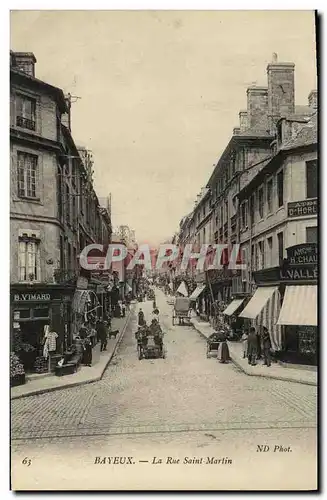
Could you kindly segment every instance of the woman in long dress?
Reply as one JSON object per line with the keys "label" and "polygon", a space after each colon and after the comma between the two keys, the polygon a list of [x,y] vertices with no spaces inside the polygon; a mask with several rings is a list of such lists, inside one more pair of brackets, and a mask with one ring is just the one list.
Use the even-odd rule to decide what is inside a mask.
{"label": "woman in long dress", "polygon": [[229,349],[228,347],[226,335],[225,334],[222,338],[221,343],[219,347],[218,358],[221,364],[222,363],[228,363],[230,359]]}

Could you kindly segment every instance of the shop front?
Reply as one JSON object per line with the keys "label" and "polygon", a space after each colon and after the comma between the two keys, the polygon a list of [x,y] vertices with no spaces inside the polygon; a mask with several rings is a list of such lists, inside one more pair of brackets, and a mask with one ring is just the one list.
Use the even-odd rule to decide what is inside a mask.
{"label": "shop front", "polygon": [[[317,244],[312,243],[293,246],[287,249],[287,257],[281,267],[271,268],[254,273],[254,278],[258,286],[257,291],[265,288],[269,295],[268,288],[275,290],[270,296],[270,306],[263,317],[261,317],[260,323],[267,327],[270,332],[273,344],[280,351],[282,360],[289,362],[313,365],[317,364],[317,340],[318,332],[317,307],[318,255]],[[250,304],[255,297],[251,298]]]}
{"label": "shop front", "polygon": [[11,352],[15,352],[23,364],[26,373],[40,373],[48,371],[50,367],[47,362],[49,355],[46,339],[50,332],[55,332],[50,347],[53,360],[56,354],[60,355],[70,344],[72,339],[71,325],[72,309],[72,303],[74,291],[74,287],[51,284],[37,285],[18,284],[11,286]]}

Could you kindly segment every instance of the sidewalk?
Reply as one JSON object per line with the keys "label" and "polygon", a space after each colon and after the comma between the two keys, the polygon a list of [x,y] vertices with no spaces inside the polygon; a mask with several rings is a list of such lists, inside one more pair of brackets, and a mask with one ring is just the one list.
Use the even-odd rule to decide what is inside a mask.
{"label": "sidewalk", "polygon": [[108,365],[113,357],[126,329],[133,307],[131,307],[131,311],[127,314],[125,318],[112,318],[112,330],[120,330],[116,338],[108,339],[107,351],[100,352],[100,342],[93,348],[92,367],[81,366],[75,374],[67,375],[61,377],[53,375],[37,378],[27,379],[27,382],[23,385],[11,388],[11,399],[16,399],[43,393],[95,382],[101,379]]}
{"label": "sidewalk", "polygon": [[[229,350],[231,359],[234,364],[245,373],[250,376],[270,378],[309,385],[317,386],[317,371],[315,371],[283,366],[278,363],[273,363],[269,368],[260,362],[255,366],[249,366],[247,359],[243,359],[243,355],[241,342],[228,342]],[[192,318],[191,322],[196,330],[204,337],[207,339],[214,331],[210,324],[206,322],[200,321],[196,318]]]}

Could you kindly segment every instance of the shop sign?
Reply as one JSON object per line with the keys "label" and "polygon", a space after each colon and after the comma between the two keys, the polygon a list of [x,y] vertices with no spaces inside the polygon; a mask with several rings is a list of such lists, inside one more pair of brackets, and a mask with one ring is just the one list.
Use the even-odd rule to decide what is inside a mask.
{"label": "shop sign", "polygon": [[317,215],[317,199],[313,199],[309,200],[305,200],[297,202],[289,202],[288,205],[288,217],[293,218],[309,215]]}
{"label": "shop sign", "polygon": [[289,267],[285,267],[284,269],[280,269],[280,281],[289,280],[318,280],[318,267],[299,267],[291,266]]}
{"label": "shop sign", "polygon": [[51,300],[51,295],[48,293],[15,293],[13,297],[14,301],[17,302],[32,302],[30,301],[36,302],[41,301],[46,302]]}
{"label": "shop sign", "polygon": [[292,246],[287,249],[287,261],[288,265],[306,265],[310,264],[313,265],[317,265],[318,261],[318,249],[316,243],[306,243],[308,244],[303,244]]}
{"label": "shop sign", "polygon": [[87,278],[83,276],[79,276],[77,281],[76,288],[82,290],[86,290],[88,287],[88,278]]}

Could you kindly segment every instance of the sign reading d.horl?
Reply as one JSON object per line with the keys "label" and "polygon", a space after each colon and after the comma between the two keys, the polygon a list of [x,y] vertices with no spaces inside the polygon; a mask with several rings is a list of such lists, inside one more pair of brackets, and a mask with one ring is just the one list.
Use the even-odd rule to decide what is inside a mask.
{"label": "sign reading d.horl", "polygon": [[305,200],[296,202],[289,202],[288,205],[288,218],[292,218],[310,215],[316,215],[317,213],[317,199],[307,199],[309,200]]}

